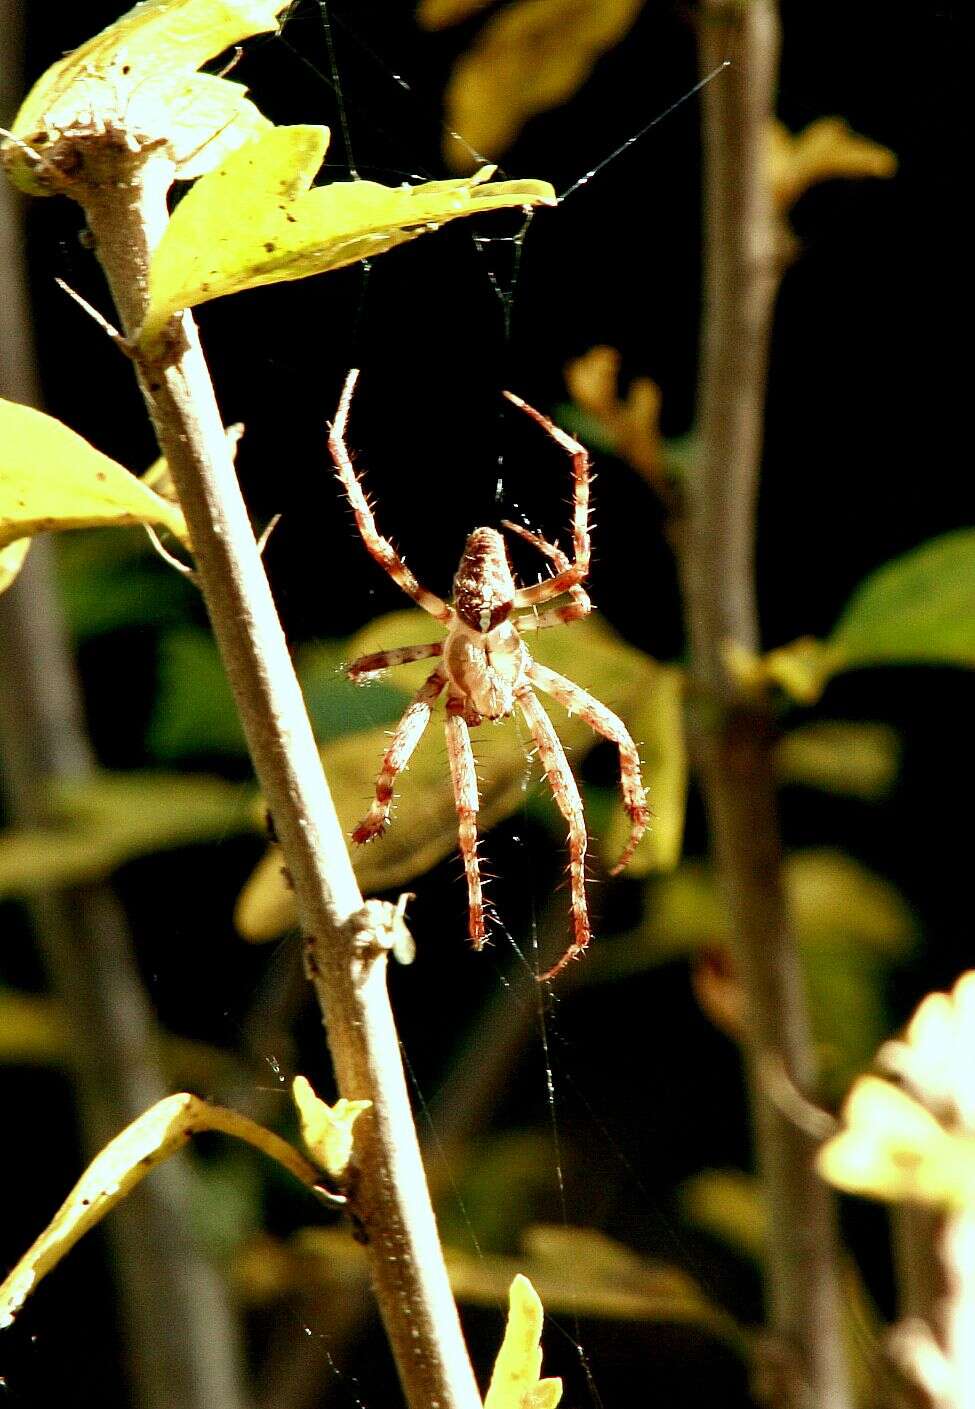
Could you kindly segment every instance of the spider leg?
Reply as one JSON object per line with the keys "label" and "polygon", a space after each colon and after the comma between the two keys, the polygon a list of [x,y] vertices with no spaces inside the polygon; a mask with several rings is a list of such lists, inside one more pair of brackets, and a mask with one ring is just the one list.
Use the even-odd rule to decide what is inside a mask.
{"label": "spider leg", "polygon": [[381,834],[388,823],[395,779],[405,767],[418,744],[429,721],[433,704],[447,681],[442,667],[438,666],[428,678],[402,716],[383,758],[375,789],[375,796],[368,813],[351,834],[355,844],[362,844]]}
{"label": "spider leg", "polygon": [[542,982],[553,978],[572,960],[580,955],[589,945],[591,934],[585,890],[585,862],[587,834],[581,797],[562,744],[548,716],[532,690],[526,686],[519,690],[516,697],[534,740],[556,802],[567,823],[570,859],[569,868],[574,935],[572,943],[559,961],[539,978]]}
{"label": "spider leg", "polygon": [[[519,631],[536,630],[569,622],[583,618],[592,611],[592,604],[588,595],[581,585],[576,584],[567,588],[571,601],[562,607],[557,607],[540,614],[532,612],[515,619]],[[508,520],[502,520],[503,527],[516,534],[534,546],[554,562],[557,572],[568,572],[572,566],[561,548],[520,525]]]}
{"label": "spider leg", "polygon": [[608,708],[578,685],[535,661],[530,661],[526,668],[527,676],[537,687],[557,700],[571,713],[579,716],[596,732],[616,744],[620,756],[621,788],[624,804],[631,820],[631,834],[623,853],[609,874],[618,874],[628,863],[649,822],[650,812],[643,785],[638,750],[622,721]]}
{"label": "spider leg", "polygon": [[542,414],[511,392],[506,391],[503,395],[540,425],[572,458],[574,490],[573,497],[573,540],[574,562],[566,562],[551,579],[516,592],[514,607],[520,608],[538,605],[566,592],[583,580],[588,575],[590,555],[589,512],[590,457],[585,447]]}
{"label": "spider leg", "polygon": [[396,648],[362,656],[357,659],[345,668],[347,677],[355,683],[362,683],[375,674],[400,665],[427,658],[442,655],[444,642],[439,641],[434,643]]}
{"label": "spider leg", "polygon": [[355,472],[344,438],[352,396],[359,373],[355,368],[348,373],[329,438],[329,448],[335,468],[353,510],[359,531],[367,550],[404,592],[426,611],[444,623],[453,620],[453,611],[441,598],[430,592],[419,583],[390,542],[380,534],[359,478]]}
{"label": "spider leg", "polygon": [[481,878],[477,852],[477,819],[479,808],[478,784],[468,725],[462,714],[450,711],[452,702],[448,701],[448,712],[446,720],[446,734],[450,769],[459,824],[459,840],[468,890],[470,937],[475,949],[481,950],[487,939]]}

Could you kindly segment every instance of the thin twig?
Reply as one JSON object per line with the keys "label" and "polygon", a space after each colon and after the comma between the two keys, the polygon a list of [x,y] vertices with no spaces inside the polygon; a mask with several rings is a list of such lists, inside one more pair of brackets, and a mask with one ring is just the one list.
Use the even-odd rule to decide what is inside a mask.
{"label": "thin twig", "polygon": [[773,111],[779,42],[775,0],[702,0],[699,66],[707,73],[728,57],[730,68],[703,91],[705,267],[704,316],[697,416],[698,460],[678,538],[692,656],[691,727],[697,767],[708,809],[714,855],[732,917],[737,962],[748,1005],[746,1044],[758,1163],[770,1216],[766,1265],[771,1326],[786,1356],[784,1402],[798,1409],[845,1409],[850,1400],[842,1337],[834,1210],[830,1194],[811,1171],[811,1138],[771,1100],[763,1075],[772,1061],[799,1091],[815,1089],[815,1071],[795,935],[784,898],[772,751],[774,730],[764,702],[747,696],[726,667],[728,643],[756,652],[759,646],[753,553],[770,327],[784,257],[765,175],[766,138]]}
{"label": "thin twig", "polygon": [[[418,1146],[385,981],[388,938],[382,931],[387,906],[363,905],[233,467],[194,322],[188,314],[172,326],[172,347],[138,367],[140,384],[189,527],[201,586],[253,759],[294,883],[300,919],[310,944],[313,974],[341,1095],[374,1103],[358,1124],[349,1200],[369,1250],[373,1284],[410,1409],[479,1409],[480,1402],[444,1266]],[[149,256],[167,220],[166,196],[173,166],[159,146],[136,153],[106,145],[96,163],[105,170],[96,184],[79,184],[72,193],[83,206],[127,336],[136,334],[143,316]]]}

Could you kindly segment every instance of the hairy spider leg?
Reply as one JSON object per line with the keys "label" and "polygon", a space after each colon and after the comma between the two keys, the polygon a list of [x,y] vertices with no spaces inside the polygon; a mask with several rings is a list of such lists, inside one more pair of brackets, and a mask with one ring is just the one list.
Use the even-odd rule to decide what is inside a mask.
{"label": "hairy spider leg", "polygon": [[650,811],[642,781],[640,759],[635,743],[621,720],[609,709],[577,684],[531,659],[526,668],[527,677],[541,690],[554,698],[572,714],[578,716],[596,732],[614,743],[619,751],[621,787],[624,805],[631,820],[631,834],[620,859],[610,870],[610,875],[617,875],[628,864],[649,823]]}
{"label": "hairy spider leg", "polygon": [[[453,712],[451,706],[454,702],[448,700],[448,712],[446,720],[446,733],[449,762],[459,826],[459,844],[464,866],[468,892],[470,938],[476,950],[483,948],[487,938],[481,877],[477,851],[477,820],[479,809],[479,797],[475,763],[468,725],[462,713]],[[463,708],[462,701],[457,700],[455,707]]]}
{"label": "hairy spider leg", "polygon": [[562,744],[547,714],[532,690],[527,686],[517,691],[517,700],[534,739],[540,759],[556,802],[568,825],[570,887],[574,935],[573,942],[559,961],[538,978],[540,982],[553,978],[588,947],[591,935],[585,888],[585,861],[587,837],[582,800]]}
{"label": "hairy spider leg", "polygon": [[[588,594],[581,585],[575,584],[568,589],[570,603],[539,613],[531,612],[516,618],[515,623],[519,631],[536,630],[568,623],[586,617],[592,610],[592,604]],[[566,555],[560,548],[520,525],[508,520],[502,520],[503,527],[516,534],[534,546],[554,562],[557,572],[567,572],[571,565]]]}
{"label": "hairy spider leg", "polygon": [[430,675],[402,716],[383,758],[376,785],[374,799],[366,816],[354,830],[352,840],[358,844],[363,844],[383,832],[388,822],[395,780],[399,773],[404,769],[421,738],[429,721],[433,704],[444,687],[446,679],[442,666],[438,666]]}
{"label": "hairy spider leg", "polygon": [[361,656],[346,667],[346,676],[355,683],[361,683],[371,676],[391,668],[419,660],[442,655],[444,642],[439,641],[420,645],[395,648]]}
{"label": "hairy spider leg", "polygon": [[351,401],[359,372],[354,368],[347,376],[329,438],[329,448],[335,468],[353,510],[359,531],[367,550],[404,592],[426,611],[439,620],[448,623],[454,619],[453,610],[441,598],[430,592],[419,583],[390,542],[379,533],[373,514],[351,461],[344,439]]}
{"label": "hairy spider leg", "polygon": [[516,608],[536,606],[568,591],[588,575],[591,548],[589,530],[589,492],[591,464],[587,449],[548,418],[513,393],[504,391],[506,398],[538,423],[572,458],[573,474],[573,542],[574,562],[569,563],[554,576],[546,581],[517,591],[514,604]]}

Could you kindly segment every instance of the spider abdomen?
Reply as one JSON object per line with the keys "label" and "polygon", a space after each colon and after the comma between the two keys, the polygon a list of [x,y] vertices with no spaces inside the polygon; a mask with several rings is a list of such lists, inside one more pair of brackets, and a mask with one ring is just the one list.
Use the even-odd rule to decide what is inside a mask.
{"label": "spider abdomen", "polygon": [[476,632],[488,633],[505,621],[512,610],[516,591],[504,540],[497,530],[481,527],[469,535],[454,582],[453,606],[459,618]]}
{"label": "spider abdomen", "polygon": [[451,631],[444,645],[443,659],[448,677],[453,687],[452,695],[462,697],[470,713],[491,720],[507,717],[513,712],[516,690],[524,681],[526,650],[517,632],[510,623],[504,623],[489,633],[480,633],[458,622]]}

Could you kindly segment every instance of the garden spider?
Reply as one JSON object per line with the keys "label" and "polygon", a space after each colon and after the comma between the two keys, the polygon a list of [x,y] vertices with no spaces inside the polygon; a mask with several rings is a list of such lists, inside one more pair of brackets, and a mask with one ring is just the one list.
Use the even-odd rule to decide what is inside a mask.
{"label": "garden spider", "polygon": [[[352,836],[359,845],[381,835],[388,823],[395,778],[405,767],[429,721],[434,703],[446,686],[446,734],[450,770],[459,822],[459,837],[468,890],[470,938],[478,950],[487,940],[477,845],[478,788],[469,730],[483,721],[509,717],[517,704],[527,723],[556,801],[568,825],[573,941],[561,959],[540,978],[551,979],[588,947],[591,935],[585,890],[586,825],[579,790],[558,736],[534,689],[547,693],[619,748],[623,802],[632,822],[629,840],[611,875],[625,868],[648,824],[649,814],[636,746],[622,722],[607,707],[571,681],[531,659],[521,633],[583,618],[592,608],[582,584],[589,571],[589,457],[581,445],[517,396],[505,391],[507,398],[532,418],[573,458],[573,562],[556,546],[521,526],[503,520],[503,526],[542,552],[554,564],[554,575],[530,587],[516,588],[501,533],[489,527],[476,528],[468,537],[449,604],[420,585],[389,541],[380,534],[343,439],[358,371],[349,371],[329,439],[329,449],[367,550],[409,597],[448,629],[444,641],[392,649],[361,657],[347,668],[350,679],[360,682],[387,668],[430,657],[442,658],[403,715],[382,760],[372,805]],[[569,601],[538,613],[536,607],[567,594]]]}

